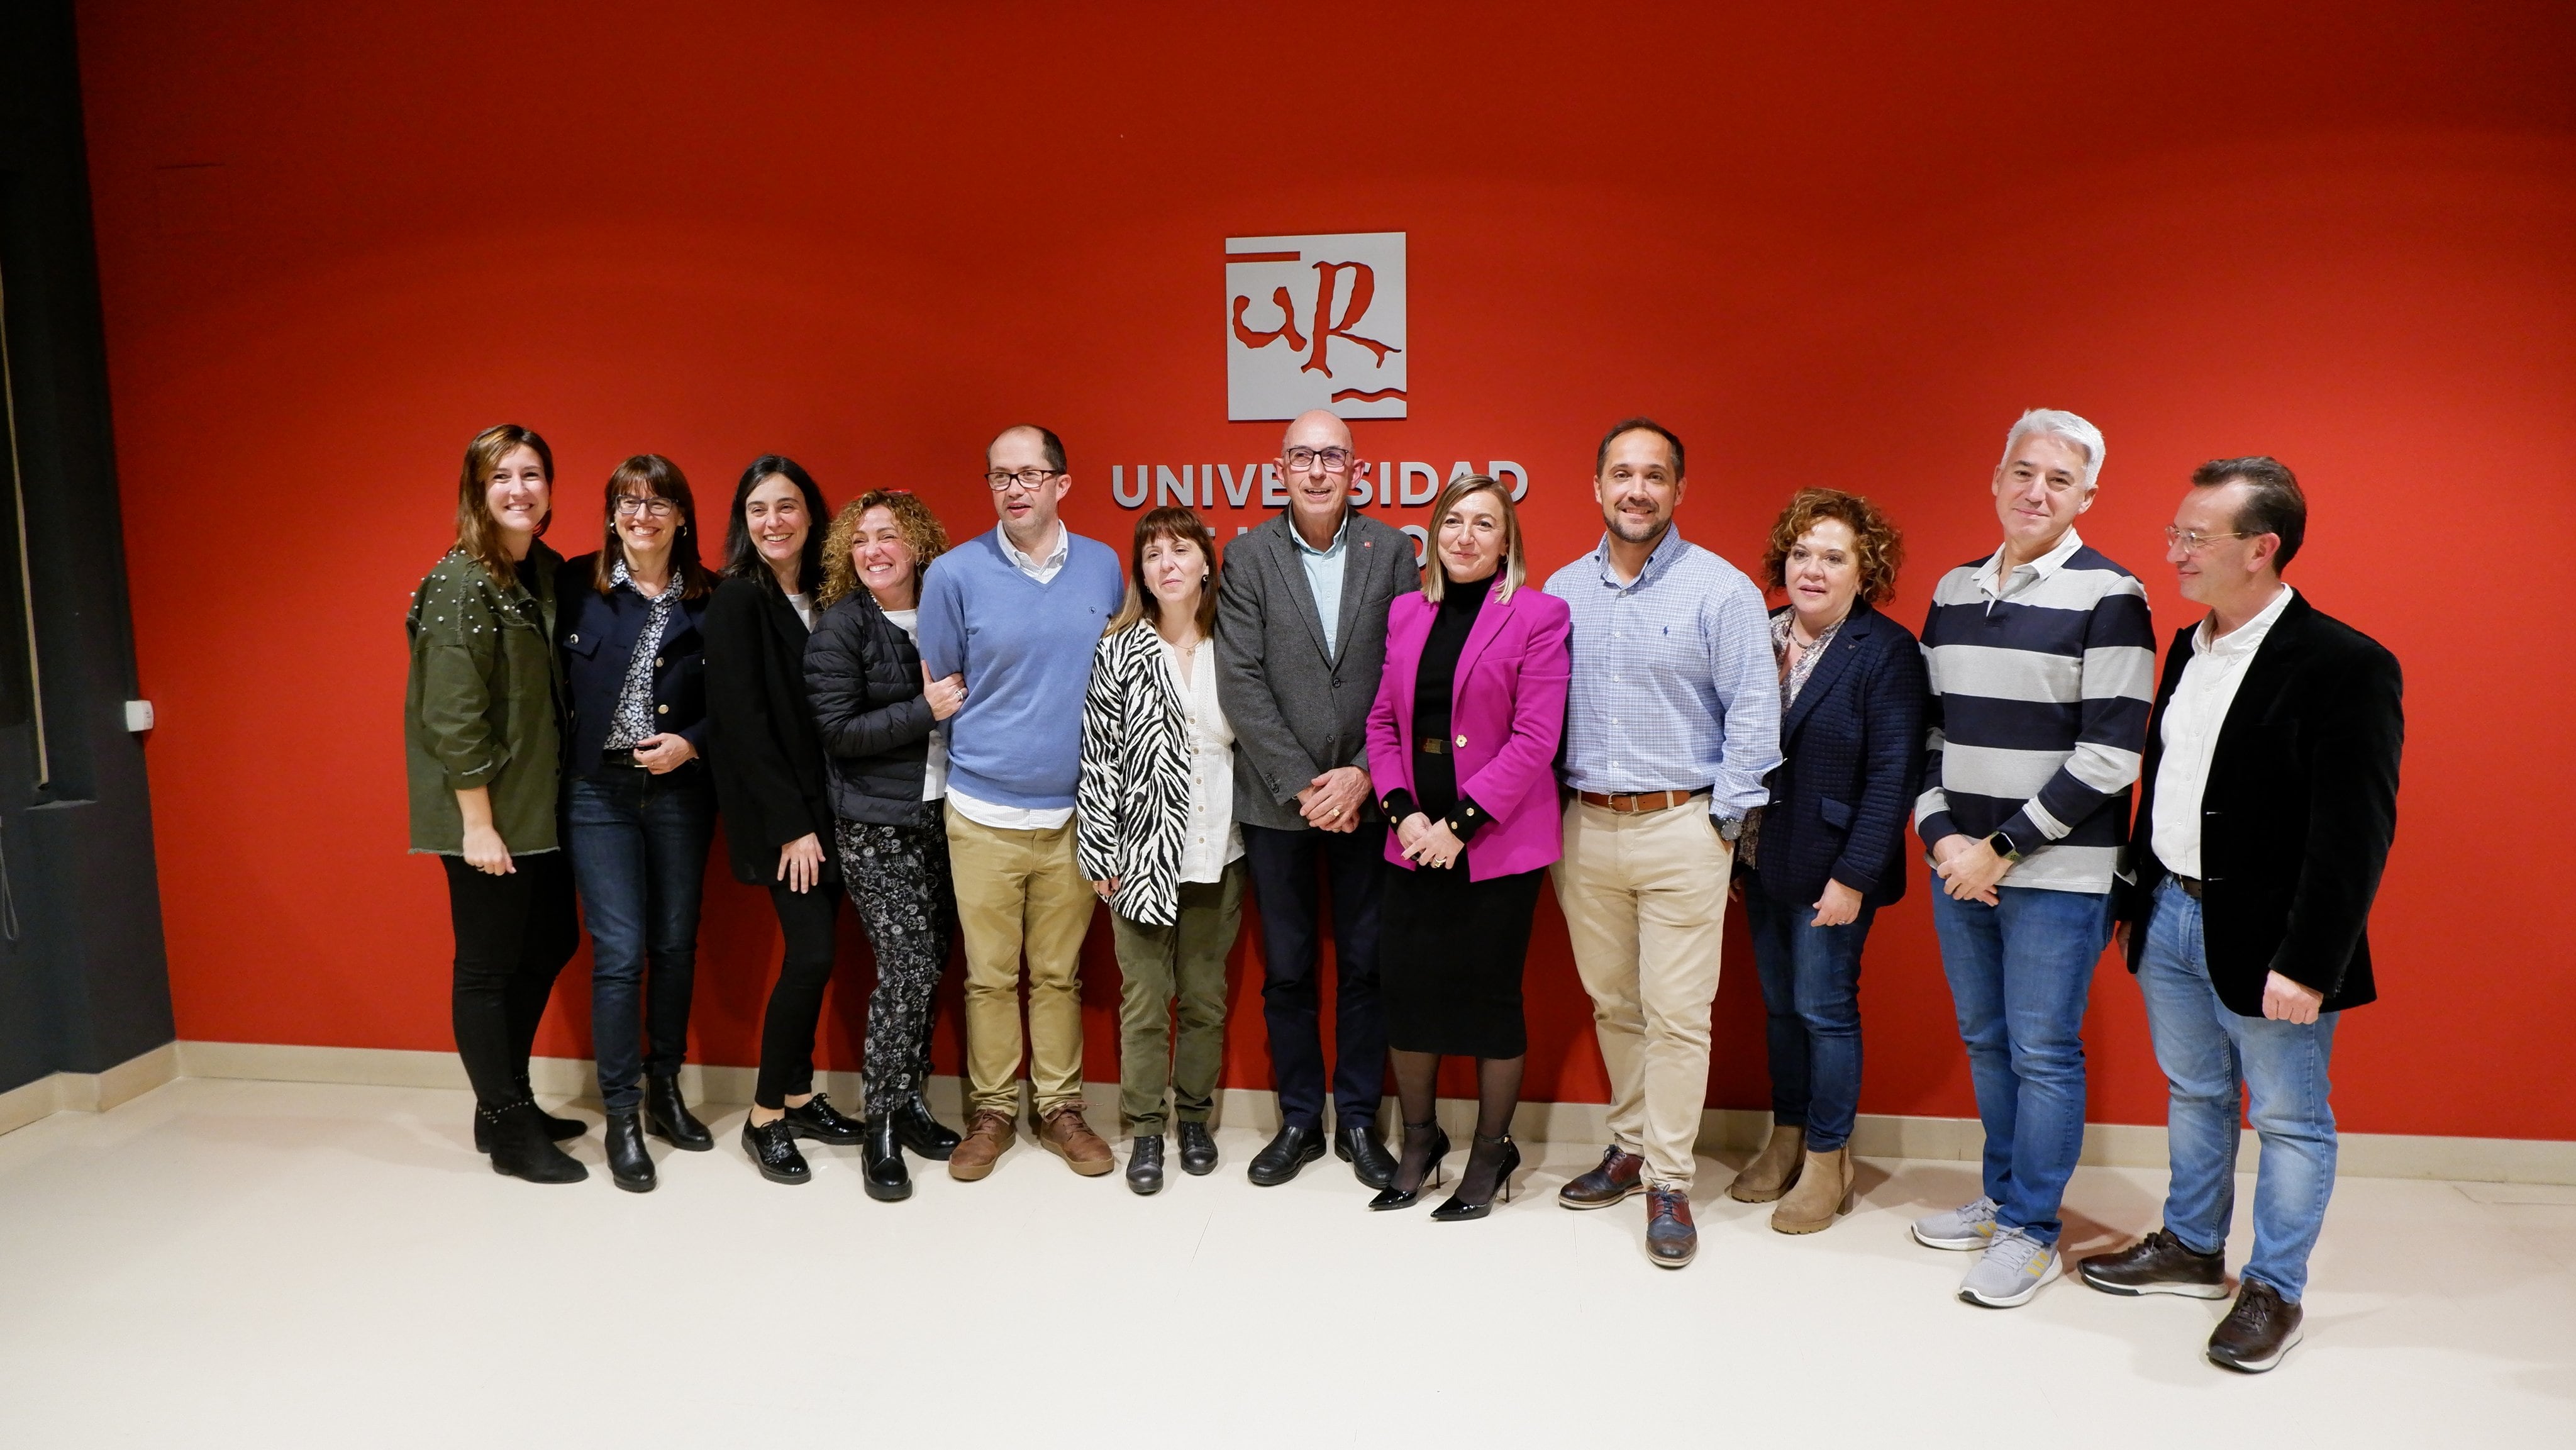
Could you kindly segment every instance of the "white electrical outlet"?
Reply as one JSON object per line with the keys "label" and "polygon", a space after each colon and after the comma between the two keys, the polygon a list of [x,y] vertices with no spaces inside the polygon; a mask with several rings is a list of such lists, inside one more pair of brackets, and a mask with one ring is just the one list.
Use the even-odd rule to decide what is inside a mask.
{"label": "white electrical outlet", "polygon": [[129,732],[140,733],[153,729],[155,720],[153,705],[149,700],[129,700],[124,703],[125,727]]}

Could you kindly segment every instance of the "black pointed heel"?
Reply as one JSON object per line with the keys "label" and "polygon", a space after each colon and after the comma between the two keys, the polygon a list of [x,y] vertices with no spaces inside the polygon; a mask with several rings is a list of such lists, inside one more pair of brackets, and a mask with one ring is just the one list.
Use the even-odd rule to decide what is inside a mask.
{"label": "black pointed heel", "polygon": [[1419,1200],[1425,1188],[1436,1188],[1442,1182],[1442,1163],[1452,1146],[1444,1130],[1434,1124],[1405,1124],[1408,1145],[1416,1132],[1427,1130],[1431,1135],[1431,1148],[1424,1182],[1409,1190],[1394,1187],[1392,1180],[1369,1201],[1367,1206],[1373,1211],[1399,1210],[1410,1207]]}
{"label": "black pointed heel", "polygon": [[[1513,1192],[1511,1177],[1523,1161],[1519,1149],[1507,1134],[1495,1139],[1479,1134],[1474,1139],[1475,1145],[1501,1144],[1495,1190],[1503,1202],[1509,1202]],[[1429,1215],[1434,1222],[1457,1222],[1483,1218],[1490,1213],[1494,1199],[1489,1196],[1484,1202],[1469,1202],[1462,1194],[1452,1196]]]}

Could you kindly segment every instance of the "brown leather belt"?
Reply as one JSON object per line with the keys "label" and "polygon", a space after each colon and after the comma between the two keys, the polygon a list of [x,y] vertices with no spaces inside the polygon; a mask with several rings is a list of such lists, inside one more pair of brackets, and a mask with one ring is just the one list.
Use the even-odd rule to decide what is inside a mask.
{"label": "brown leather belt", "polygon": [[1449,747],[1445,737],[1422,737],[1417,741],[1419,752],[1429,754],[1448,754]]}
{"label": "brown leather belt", "polygon": [[1579,798],[1588,804],[1622,814],[1642,814],[1658,812],[1683,805],[1707,792],[1700,791],[1666,790],[1662,791],[1625,794],[1607,794],[1587,791],[1579,792]]}
{"label": "brown leather belt", "polygon": [[2178,874],[2171,874],[2171,878],[2190,899],[2197,900],[2203,899],[2204,884],[2202,879],[2183,876]]}

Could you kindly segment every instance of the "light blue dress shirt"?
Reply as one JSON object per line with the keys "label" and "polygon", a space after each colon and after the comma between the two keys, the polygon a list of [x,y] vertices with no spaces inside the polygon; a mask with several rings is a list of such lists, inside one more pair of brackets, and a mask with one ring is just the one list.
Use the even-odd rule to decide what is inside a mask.
{"label": "light blue dress shirt", "polygon": [[1350,513],[1347,508],[1328,548],[1317,550],[1308,544],[1291,518],[1289,532],[1294,543],[1319,612],[1322,633],[1328,653],[1337,655],[1337,627],[1347,554],[1346,541],[1350,523]]}

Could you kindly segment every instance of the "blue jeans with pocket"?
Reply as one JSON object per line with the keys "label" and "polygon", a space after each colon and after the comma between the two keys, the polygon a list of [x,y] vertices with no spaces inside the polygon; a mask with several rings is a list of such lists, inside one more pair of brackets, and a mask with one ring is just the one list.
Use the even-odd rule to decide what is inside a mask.
{"label": "blue jeans with pocket", "polygon": [[1766,1010],[1766,1040],[1775,1126],[1803,1126],[1806,1149],[1826,1154],[1845,1147],[1853,1130],[1861,1081],[1862,1051],[1857,991],[1862,951],[1877,908],[1864,905],[1852,922],[1838,926],[1814,927],[1815,907],[1783,904],[1769,896],[1757,869],[1743,877],[1743,896],[1755,965]]}
{"label": "blue jeans with pocket", "polygon": [[658,777],[640,768],[614,767],[566,782],[565,842],[593,946],[592,1027],[602,1102],[610,1112],[634,1111],[641,1102],[643,1072],[663,1078],[678,1073],[685,1057],[701,899],[715,812],[705,766],[694,760]]}

